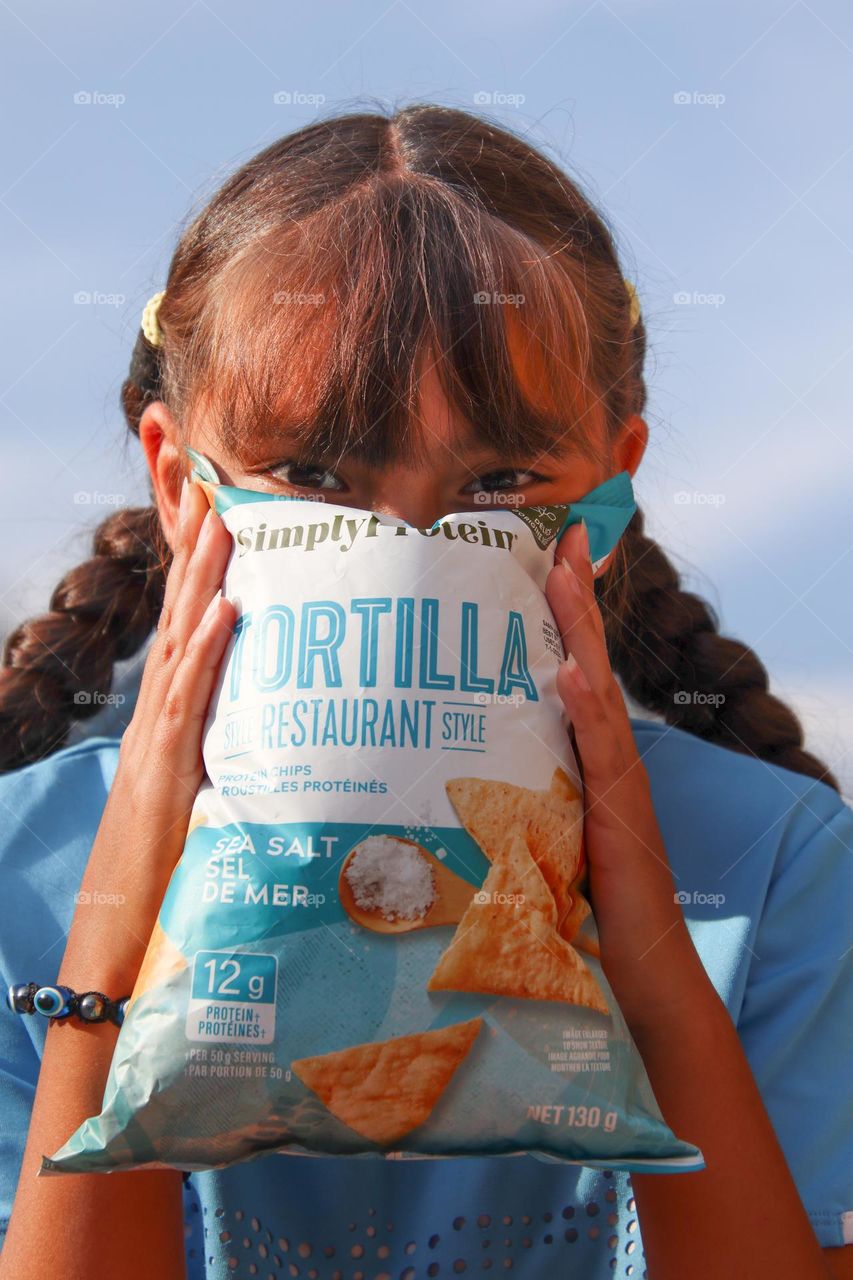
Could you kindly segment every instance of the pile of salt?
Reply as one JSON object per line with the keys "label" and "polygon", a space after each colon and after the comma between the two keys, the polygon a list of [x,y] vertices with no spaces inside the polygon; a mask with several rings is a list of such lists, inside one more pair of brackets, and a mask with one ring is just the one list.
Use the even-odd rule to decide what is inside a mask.
{"label": "pile of salt", "polygon": [[387,835],[369,836],[358,845],[346,869],[346,877],[356,903],[365,910],[377,910],[388,920],[422,918],[433,904],[436,894],[432,870],[426,858],[411,844]]}

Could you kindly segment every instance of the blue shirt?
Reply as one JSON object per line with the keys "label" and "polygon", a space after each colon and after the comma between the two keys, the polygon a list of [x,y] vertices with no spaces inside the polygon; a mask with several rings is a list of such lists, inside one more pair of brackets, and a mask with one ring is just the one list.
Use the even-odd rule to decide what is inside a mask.
{"label": "blue shirt", "polygon": [[[818,1240],[825,1247],[853,1241],[853,1149],[849,1079],[853,1031],[853,810],[826,784],[711,744],[674,727],[631,717],[634,736],[651,781],[654,804],[693,940],[711,980],[730,1012]],[[589,1280],[646,1274],[630,1175],[540,1162],[527,1156],[480,1159],[392,1161],[273,1154],[218,1170],[192,1174],[184,1188],[189,1277],[307,1277],[316,1280],[396,1280],[510,1269],[522,1280],[539,1280],[568,1270]],[[118,738],[98,737],[78,742],[37,764],[0,777],[0,878],[0,982],[55,981],[79,885],[117,763]],[[0,1009],[0,1229],[5,1228],[15,1191],[46,1030],[45,1020],[13,1014]]]}

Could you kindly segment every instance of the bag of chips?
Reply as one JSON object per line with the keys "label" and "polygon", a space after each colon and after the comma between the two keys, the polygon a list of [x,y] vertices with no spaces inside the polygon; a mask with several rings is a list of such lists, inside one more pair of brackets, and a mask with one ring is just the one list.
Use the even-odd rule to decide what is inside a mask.
{"label": "bag of chips", "polygon": [[447,515],[426,529],[368,511],[222,486],[207,460],[193,453],[196,476],[235,539],[222,590],[240,611],[214,690],[202,743],[206,775],[117,1039],[100,1114],[86,1120],[42,1166],[43,1173],[167,1167],[200,1171],[271,1152],[407,1158],[518,1154],[611,1168],[685,1170],[705,1167],[698,1148],[673,1136],[660,1114],[642,1063],[600,964],[597,934],[585,890],[582,786],[554,676],[565,655],[543,588],[561,532],[583,515],[595,565],[613,548],[635,508],[628,472],[622,472],[572,506],[497,506]]}

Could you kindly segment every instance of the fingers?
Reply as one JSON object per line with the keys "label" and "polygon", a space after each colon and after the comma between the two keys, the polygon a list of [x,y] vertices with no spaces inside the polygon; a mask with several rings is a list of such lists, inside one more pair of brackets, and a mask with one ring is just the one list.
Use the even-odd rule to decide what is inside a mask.
{"label": "fingers", "polygon": [[600,799],[625,776],[636,756],[636,749],[624,700],[611,668],[606,646],[603,618],[594,594],[593,578],[584,527],[571,525],[557,550],[569,561],[569,573],[558,559],[546,580],[546,596],[562,636],[567,657],[557,672],[556,686],[572,724],[583,769],[584,783],[589,792],[588,804]]}
{"label": "fingers", "polygon": [[208,503],[200,487],[192,483],[183,491],[174,555],[165,590],[163,615],[146,662],[137,707],[120,745],[119,768],[111,795],[118,795],[117,805],[127,804],[155,859],[171,868],[179,856],[191,809],[203,777],[202,732],[213,690],[236,619],[237,608],[222,597],[220,588],[233,543],[230,533]]}
{"label": "fingers", "polygon": [[127,732],[130,742],[149,741],[191,637],[200,623],[207,606],[220,586],[232,545],[231,536],[216,513],[212,511],[202,490],[196,484],[188,484],[182,497],[174,559],[169,571],[161,620],[145,665],[137,707]]}
{"label": "fingers", "polygon": [[570,527],[558,546],[558,557],[546,581],[546,594],[562,636],[566,654],[572,654],[590,687],[603,696],[613,678],[606,646],[603,619],[594,593],[592,569],[588,554],[585,526],[578,524]]}
{"label": "fingers", "polygon": [[134,719],[137,724],[151,717],[146,714],[151,701],[152,688],[160,667],[162,651],[177,596],[208,505],[204,495],[197,485],[190,483],[185,477],[182,487],[176,538],[172,561],[167,574],[163,604],[154,640],[150,648],[143,671]]}
{"label": "fingers", "polygon": [[232,632],[236,616],[235,607],[217,591],[210,600],[186,645],[164,700],[155,731],[155,749],[157,756],[165,762],[174,780],[186,784],[191,804],[202,775],[201,739],[203,726],[222,657]]}

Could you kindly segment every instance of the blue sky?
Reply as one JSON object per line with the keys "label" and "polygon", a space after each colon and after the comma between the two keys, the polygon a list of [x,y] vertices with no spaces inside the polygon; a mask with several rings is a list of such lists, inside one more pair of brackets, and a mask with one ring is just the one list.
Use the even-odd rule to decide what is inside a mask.
{"label": "blue sky", "polygon": [[429,99],[480,111],[530,137],[580,182],[614,228],[626,274],[637,283],[649,332],[649,447],[634,486],[652,532],[721,616],[723,630],[751,644],[770,670],[772,688],[802,715],[811,748],[827,757],[849,792],[853,789],[853,552],[851,546],[853,300],[853,10],[841,3],[604,3],[450,4],[376,0],[296,6],[259,2],[244,10],[217,0],[121,8],[98,2],[72,8],[52,0],[35,7],[13,0],[0,6],[5,130],[0,212],[4,322],[0,377],[5,466],[0,514],[0,631],[43,607],[62,572],[87,555],[91,527],[119,501],[148,501],[138,445],[126,442],[118,400],[143,305],[162,282],[180,228],[230,171],[274,139],[329,111]]}

